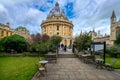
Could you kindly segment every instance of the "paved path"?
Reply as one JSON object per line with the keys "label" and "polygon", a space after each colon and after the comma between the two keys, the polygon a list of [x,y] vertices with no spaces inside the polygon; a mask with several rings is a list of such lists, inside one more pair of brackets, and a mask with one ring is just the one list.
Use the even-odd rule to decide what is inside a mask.
{"label": "paved path", "polygon": [[70,52],[72,52],[72,49],[67,49],[67,51],[65,53],[61,47],[59,50],[59,54],[74,54]]}
{"label": "paved path", "polygon": [[58,58],[58,62],[56,63],[48,63],[47,66],[47,72],[45,77],[33,77],[33,79],[31,80],[120,80],[120,70],[109,71],[105,69],[96,69],[96,66],[93,64],[86,64],[79,59],[77,58]]}

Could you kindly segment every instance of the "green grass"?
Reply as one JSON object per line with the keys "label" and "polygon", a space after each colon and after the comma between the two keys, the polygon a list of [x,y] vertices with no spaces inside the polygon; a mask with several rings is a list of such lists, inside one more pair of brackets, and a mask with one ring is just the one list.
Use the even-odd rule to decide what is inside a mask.
{"label": "green grass", "polygon": [[39,58],[37,57],[0,57],[0,80],[31,80],[31,79],[37,70],[34,64],[35,63],[39,63]]}
{"label": "green grass", "polygon": [[[117,60],[115,64],[114,63],[113,68],[120,69],[120,58],[116,58]],[[112,59],[113,58],[107,57],[106,59],[106,63],[110,63]]]}

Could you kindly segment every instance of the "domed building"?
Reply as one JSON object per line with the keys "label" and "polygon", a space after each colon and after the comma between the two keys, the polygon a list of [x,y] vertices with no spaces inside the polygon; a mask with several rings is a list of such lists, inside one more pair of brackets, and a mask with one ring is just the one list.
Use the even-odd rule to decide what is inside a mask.
{"label": "domed building", "polygon": [[42,21],[41,25],[42,33],[42,34],[46,34],[50,36],[57,35],[61,36],[63,39],[61,43],[62,44],[69,46],[72,45],[73,39],[72,40],[73,30],[73,25],[71,21],[70,22],[62,9],[61,10],[58,3],[56,3],[54,8],[50,11],[46,19],[47,20]]}

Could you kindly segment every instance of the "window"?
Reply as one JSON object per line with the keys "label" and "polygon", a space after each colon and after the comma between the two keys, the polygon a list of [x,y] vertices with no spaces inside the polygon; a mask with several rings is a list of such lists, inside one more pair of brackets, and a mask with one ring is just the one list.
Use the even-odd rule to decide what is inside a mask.
{"label": "window", "polygon": [[64,37],[66,34],[67,33],[64,33]]}
{"label": "window", "polygon": [[59,30],[59,26],[57,26],[57,30]]}
{"label": "window", "polygon": [[46,32],[46,26],[44,29],[44,32]]}
{"label": "window", "polygon": [[8,37],[8,33],[7,31],[7,35]]}
{"label": "window", "polygon": [[12,33],[9,34],[12,35]]}
{"label": "window", "polygon": [[59,32],[57,32],[57,35],[59,35]]}
{"label": "window", "polygon": [[4,31],[1,31],[1,37],[5,36],[4,35]]}

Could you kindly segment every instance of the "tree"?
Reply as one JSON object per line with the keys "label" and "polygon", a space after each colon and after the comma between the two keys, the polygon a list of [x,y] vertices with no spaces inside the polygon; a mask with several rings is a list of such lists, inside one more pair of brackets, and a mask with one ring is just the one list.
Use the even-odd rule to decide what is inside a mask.
{"label": "tree", "polygon": [[36,35],[34,34],[31,35],[33,43],[35,44],[39,42],[40,41],[42,36],[40,35],[42,34],[37,33]]}
{"label": "tree", "polygon": [[120,34],[118,34],[116,40],[115,41],[115,45],[116,45],[120,46]]}
{"label": "tree", "polygon": [[2,49],[6,52],[10,52],[12,50],[19,52],[27,51],[28,45],[28,44],[24,38],[25,37],[20,36],[16,34],[14,34],[14,35],[2,38],[0,41],[0,43],[2,47]]}
{"label": "tree", "polygon": [[43,34],[41,39],[43,42],[47,42],[50,38],[47,34]]}
{"label": "tree", "polygon": [[79,52],[80,51],[87,49],[89,46],[90,48],[91,42],[92,44],[92,39],[90,35],[87,33],[83,34],[82,34],[76,37],[75,38],[74,43],[76,46]]}
{"label": "tree", "polygon": [[62,40],[62,37],[54,35],[54,36],[51,37],[49,43],[48,41],[49,50],[52,51],[56,50],[58,46],[58,43],[59,45]]}
{"label": "tree", "polygon": [[31,51],[41,52],[40,53],[42,54],[47,53],[49,51],[55,51],[56,50],[59,43],[61,42],[62,38],[59,36],[55,36],[49,37],[49,36],[45,34],[41,35],[39,34],[35,34],[37,35],[32,35],[33,41],[34,42],[31,46]]}
{"label": "tree", "polygon": [[53,44],[57,45],[62,41],[62,37],[54,35],[54,36],[51,37],[50,40]]}
{"label": "tree", "polygon": [[41,42],[40,41],[46,42],[51,38],[46,34],[41,35],[40,33],[35,34],[37,35],[33,34],[31,36],[34,44]]}

